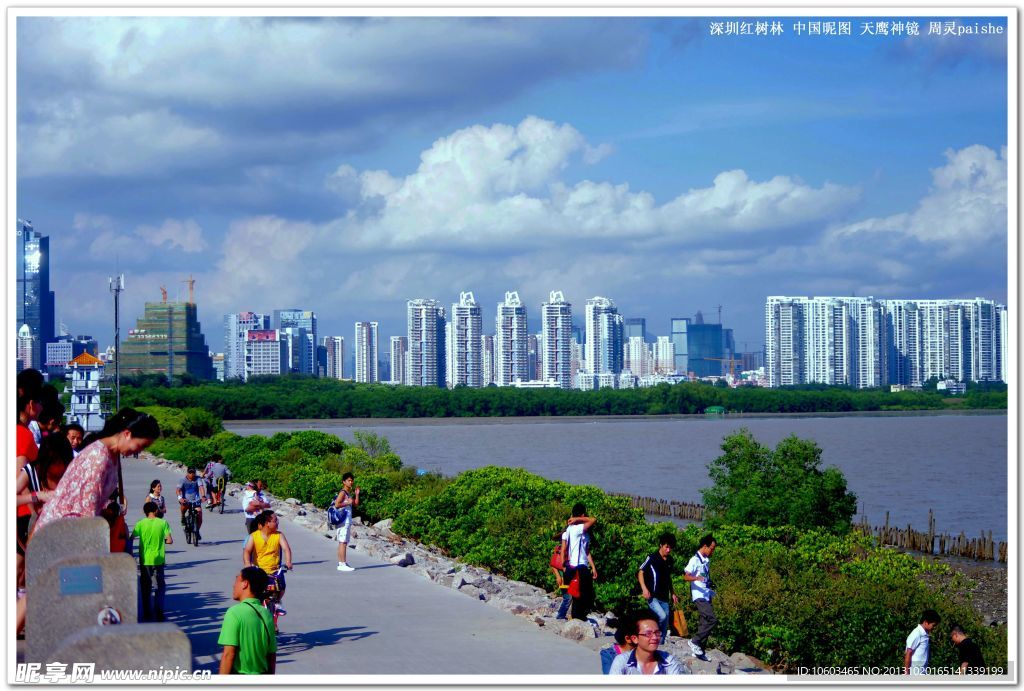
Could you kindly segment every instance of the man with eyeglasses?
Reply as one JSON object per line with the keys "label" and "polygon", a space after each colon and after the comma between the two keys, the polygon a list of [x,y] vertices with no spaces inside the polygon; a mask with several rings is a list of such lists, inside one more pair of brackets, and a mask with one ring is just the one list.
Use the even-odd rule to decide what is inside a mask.
{"label": "man with eyeglasses", "polygon": [[609,675],[678,675],[691,673],[676,657],[667,652],[659,650],[661,631],[657,618],[649,609],[634,615],[633,633],[627,636],[635,647],[632,651],[622,653],[615,658],[609,671]]}

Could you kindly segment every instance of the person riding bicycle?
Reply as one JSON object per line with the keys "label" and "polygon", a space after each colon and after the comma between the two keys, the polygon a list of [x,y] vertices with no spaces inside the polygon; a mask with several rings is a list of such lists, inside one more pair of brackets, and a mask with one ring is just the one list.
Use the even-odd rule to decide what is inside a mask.
{"label": "person riding bicycle", "polygon": [[180,506],[182,526],[185,526],[185,516],[188,505],[191,504],[195,506],[196,516],[196,522],[195,531],[197,540],[201,539],[200,532],[202,524],[202,501],[205,497],[205,488],[196,475],[195,467],[189,467],[184,478],[180,479],[177,489],[177,494]]}
{"label": "person riding bicycle", "polygon": [[[258,566],[271,577],[271,582],[276,579],[278,595],[276,602],[280,603],[283,599],[286,586],[284,572],[279,573],[283,553],[285,569],[292,569],[292,553],[286,537],[279,530],[279,517],[270,509],[261,512],[255,519],[257,529],[250,534],[243,548],[242,558],[243,566]],[[285,614],[283,607],[278,606],[278,614]]]}
{"label": "person riding bicycle", "polygon": [[220,504],[223,500],[223,491],[227,481],[231,475],[230,469],[223,462],[222,455],[214,453],[204,471],[204,477],[211,483],[210,488],[211,500],[207,507],[211,509]]}

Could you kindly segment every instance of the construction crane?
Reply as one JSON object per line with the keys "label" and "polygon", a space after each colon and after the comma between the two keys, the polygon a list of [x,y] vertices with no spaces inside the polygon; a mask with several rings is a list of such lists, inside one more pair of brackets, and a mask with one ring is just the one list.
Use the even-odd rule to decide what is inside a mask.
{"label": "construction crane", "polygon": [[189,293],[188,296],[188,304],[194,304],[194,289],[195,281],[190,273],[189,279],[180,282],[187,284]]}
{"label": "construction crane", "polygon": [[742,363],[742,359],[737,359],[734,357],[724,358],[704,357],[699,359],[713,361],[717,361],[729,364],[727,366],[728,368],[727,373],[735,378],[737,375],[737,369],[735,366]]}

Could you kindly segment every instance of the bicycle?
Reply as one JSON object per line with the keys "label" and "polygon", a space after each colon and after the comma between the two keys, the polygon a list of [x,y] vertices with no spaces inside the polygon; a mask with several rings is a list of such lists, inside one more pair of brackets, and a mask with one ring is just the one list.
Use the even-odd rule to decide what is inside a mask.
{"label": "bicycle", "polygon": [[218,499],[218,503],[219,513],[223,514],[225,501],[226,480],[226,476],[221,476],[216,479],[216,492]]}
{"label": "bicycle", "polygon": [[284,609],[280,604],[280,599],[281,595],[278,589],[278,579],[283,577],[284,573],[289,569],[283,564],[274,573],[268,575],[268,582],[262,603],[265,608],[271,613],[274,623],[275,633],[278,632],[278,618],[286,613]]}
{"label": "bicycle", "polygon": [[196,500],[192,501],[186,501],[186,508],[184,516],[184,530],[187,543],[198,546],[200,537],[197,527],[197,507],[201,505],[201,500]]}

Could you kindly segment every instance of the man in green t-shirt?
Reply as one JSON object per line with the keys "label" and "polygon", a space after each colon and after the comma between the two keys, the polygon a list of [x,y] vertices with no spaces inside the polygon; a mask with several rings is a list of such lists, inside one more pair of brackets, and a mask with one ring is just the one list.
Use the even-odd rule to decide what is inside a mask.
{"label": "man in green t-shirt", "polygon": [[[164,574],[165,556],[165,544],[174,544],[169,525],[166,520],[156,517],[159,507],[154,501],[144,503],[143,510],[147,517],[134,524],[130,539],[139,538],[140,591],[142,595],[142,621],[165,621],[164,608],[166,585]],[[154,580],[156,584],[155,597],[151,591]]]}
{"label": "man in green t-shirt", "polygon": [[244,567],[236,577],[233,587],[232,598],[240,602],[227,610],[217,644],[224,646],[219,670],[219,674],[275,674],[276,664],[276,639],[272,615],[260,603],[268,582],[268,575],[259,567]]}

